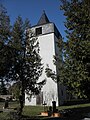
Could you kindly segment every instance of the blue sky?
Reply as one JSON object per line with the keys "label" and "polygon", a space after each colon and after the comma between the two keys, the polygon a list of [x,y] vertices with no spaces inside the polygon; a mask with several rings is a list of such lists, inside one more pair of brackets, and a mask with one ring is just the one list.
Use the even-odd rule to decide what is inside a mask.
{"label": "blue sky", "polygon": [[65,30],[64,24],[65,18],[63,14],[63,11],[60,10],[60,0],[0,0],[1,3],[6,7],[8,14],[10,17],[10,18],[12,25],[19,14],[23,19],[24,21],[26,17],[27,18],[29,19],[32,26],[37,24],[37,23],[41,16],[43,12],[44,9],[47,16],[48,17],[50,22],[54,22],[60,32],[63,38],[64,37],[66,40],[65,35],[64,29]]}

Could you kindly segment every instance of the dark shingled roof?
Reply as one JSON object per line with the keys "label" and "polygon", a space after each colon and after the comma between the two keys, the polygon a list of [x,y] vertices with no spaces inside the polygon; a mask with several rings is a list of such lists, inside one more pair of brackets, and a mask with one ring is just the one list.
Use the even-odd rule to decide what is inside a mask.
{"label": "dark shingled roof", "polygon": [[44,10],[43,13],[37,24],[38,25],[47,24],[45,23],[50,23],[48,18]]}

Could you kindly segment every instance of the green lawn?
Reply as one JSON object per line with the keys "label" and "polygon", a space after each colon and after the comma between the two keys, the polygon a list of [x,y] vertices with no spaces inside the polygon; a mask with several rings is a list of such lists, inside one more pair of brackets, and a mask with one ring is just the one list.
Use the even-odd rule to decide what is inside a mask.
{"label": "green lawn", "polygon": [[[69,120],[73,120],[71,119],[76,120],[80,120],[80,119],[85,117],[87,114],[88,113],[90,112],[90,104],[81,104],[77,105],[67,106],[61,106],[56,108],[59,110],[67,110],[65,109],[70,110],[73,112],[69,114],[70,115],[66,117],[69,117]],[[44,111],[44,110],[43,106],[25,106],[23,110],[23,116],[28,116],[28,117],[32,116],[36,116],[40,114],[40,112]],[[1,112],[0,115],[0,120],[10,120],[9,112]],[[20,105],[15,102],[12,103],[9,103],[9,107],[12,108],[18,107]],[[2,109],[4,105],[4,104],[2,101],[0,104],[0,110],[2,110]]]}

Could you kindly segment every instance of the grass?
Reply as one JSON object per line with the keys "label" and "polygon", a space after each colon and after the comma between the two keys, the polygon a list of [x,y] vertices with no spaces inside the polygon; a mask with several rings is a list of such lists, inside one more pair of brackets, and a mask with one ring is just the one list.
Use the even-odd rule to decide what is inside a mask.
{"label": "grass", "polygon": [[40,112],[44,111],[42,106],[25,106],[23,110],[23,115],[30,116],[35,116],[40,114]]}
{"label": "grass", "polygon": [[[70,118],[66,120],[73,120],[71,119],[76,120],[80,120],[86,116],[88,112],[89,114],[90,110],[90,104],[89,103],[87,104],[81,104],[77,105],[65,106],[61,106],[56,108],[59,110],[70,110],[73,112],[69,114],[68,113],[67,118]],[[40,114],[40,112],[44,111],[44,110],[43,106],[25,106],[23,110],[23,116],[32,117],[30,116],[35,116]],[[10,112],[1,112],[0,115],[0,120],[10,120],[9,113]],[[9,103],[9,107],[12,108],[14,108],[19,106],[20,105],[15,102],[12,103]],[[2,110],[2,109],[4,105],[4,104],[2,101],[0,104],[0,110]]]}

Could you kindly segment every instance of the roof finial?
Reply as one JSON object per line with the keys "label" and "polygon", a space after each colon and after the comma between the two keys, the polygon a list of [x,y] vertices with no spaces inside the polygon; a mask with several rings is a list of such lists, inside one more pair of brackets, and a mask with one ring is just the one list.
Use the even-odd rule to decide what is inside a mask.
{"label": "roof finial", "polygon": [[43,13],[37,24],[38,25],[49,23],[49,20],[45,13],[45,10],[43,10]]}

